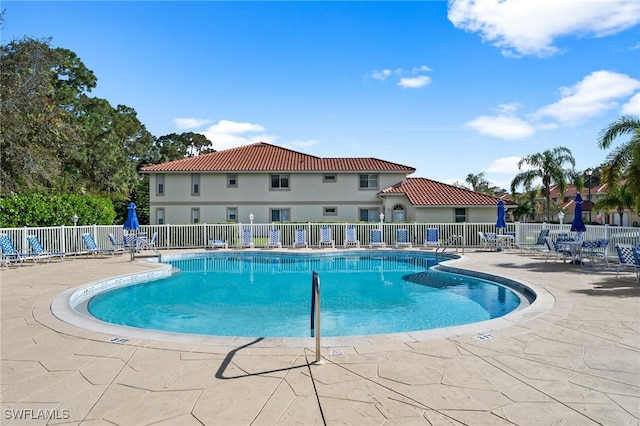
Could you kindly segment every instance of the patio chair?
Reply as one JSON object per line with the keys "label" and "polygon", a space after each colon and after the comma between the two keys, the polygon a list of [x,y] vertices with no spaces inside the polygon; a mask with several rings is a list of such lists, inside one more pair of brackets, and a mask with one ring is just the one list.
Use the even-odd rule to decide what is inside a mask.
{"label": "patio chair", "polygon": [[115,252],[120,252],[124,253],[125,249],[124,242],[124,238],[122,242],[117,241],[117,238],[111,233],[109,233],[108,236],[111,243]]}
{"label": "patio chair", "polygon": [[0,234],[0,248],[2,251],[2,264],[10,264],[15,263],[19,265],[26,260],[26,257],[21,254],[16,250],[14,245],[10,237],[6,234]]}
{"label": "patio chair", "polygon": [[550,229],[542,229],[539,233],[537,237],[536,242],[531,244],[525,243],[520,243],[516,242],[516,246],[522,250],[529,250],[546,252],[548,250],[545,239],[549,235]]}
{"label": "patio chair", "polygon": [[604,261],[608,270],[609,266],[608,260],[606,254],[606,250],[609,243],[609,239],[603,238],[593,240],[583,240],[580,253],[581,259],[585,258],[589,260],[592,267],[594,266],[594,260],[599,259]]}
{"label": "patio chair", "polygon": [[545,242],[547,246],[548,250],[546,253],[545,262],[547,261],[551,253],[555,253],[555,262],[558,258],[561,254],[563,258],[563,263],[565,263],[567,257],[573,257],[573,252],[562,245],[563,239],[559,239],[555,241],[550,237],[545,237]]}
{"label": "patio chair", "polygon": [[383,240],[382,231],[379,229],[373,229],[371,230],[370,231],[370,243],[369,247],[371,248],[376,247],[386,247],[386,243]]}
{"label": "patio chair", "polygon": [[281,248],[282,248],[282,244],[280,238],[280,230],[278,229],[271,229],[269,235],[269,240],[266,246],[266,248],[272,247]]}
{"label": "patio chair", "polygon": [[306,230],[304,229],[296,229],[295,234],[295,239],[292,247],[296,248],[301,246],[307,248],[308,248],[308,244],[306,236]]}
{"label": "patio chair", "polygon": [[82,233],[82,240],[86,248],[88,253],[95,255],[101,253],[110,253],[112,256],[115,252],[115,249],[103,248],[98,247],[93,236],[88,233]]}
{"label": "patio chair", "polygon": [[141,251],[142,250],[152,250],[156,252],[157,252],[156,243],[158,235],[159,234],[155,231],[150,239],[144,238],[138,238],[139,243],[137,248]]}
{"label": "patio chair", "polygon": [[478,231],[480,247],[491,250],[493,249],[497,249],[498,245],[498,241],[497,237],[495,233],[486,233]]}
{"label": "patio chair", "polygon": [[616,244],[615,248],[618,256],[618,261],[619,261],[616,273],[616,279],[618,276],[621,268],[629,268],[633,269],[637,277],[637,281],[640,282],[640,258],[638,252],[634,246],[630,244]]}
{"label": "patio chair", "polygon": [[409,239],[409,233],[407,229],[397,229],[396,232],[396,242],[395,247],[398,248],[402,246],[405,246],[409,248],[413,247]]}
{"label": "patio chair", "polygon": [[254,248],[254,246],[252,234],[252,230],[250,228],[246,228],[242,230],[242,237],[240,247],[245,247]]}
{"label": "patio chair", "polygon": [[53,253],[45,250],[39,238],[35,235],[28,235],[27,240],[31,248],[32,255],[38,259],[48,259],[49,262],[53,257],[59,257],[64,258],[67,254],[63,252],[57,252]]}
{"label": "patio chair", "polygon": [[321,229],[320,239],[319,244],[318,244],[320,248],[324,245],[331,245],[332,248],[335,248],[335,242],[332,237],[332,230],[331,228],[327,226],[323,226]]}
{"label": "patio chair", "polygon": [[228,249],[228,244],[226,240],[220,239],[214,239],[210,241],[210,248],[212,249],[221,248]]}
{"label": "patio chair", "polygon": [[436,228],[428,228],[426,231],[426,238],[424,242],[425,247],[436,247],[440,245],[439,234],[439,230]]}
{"label": "patio chair", "polygon": [[358,248],[360,247],[360,241],[357,239],[356,230],[354,226],[347,226],[345,232],[344,248],[346,248],[352,245],[355,245],[357,249]]}

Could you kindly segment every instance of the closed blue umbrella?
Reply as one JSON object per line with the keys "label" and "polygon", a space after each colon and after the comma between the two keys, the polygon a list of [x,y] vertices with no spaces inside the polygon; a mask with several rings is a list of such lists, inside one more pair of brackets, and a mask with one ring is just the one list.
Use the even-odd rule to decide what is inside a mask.
{"label": "closed blue umbrella", "polygon": [[136,212],[136,205],[131,201],[128,206],[128,210],[126,222],[124,224],[123,229],[130,231],[134,231],[140,229],[140,227]]}
{"label": "closed blue umbrella", "polygon": [[506,229],[505,214],[505,206],[503,200],[499,200],[497,207],[497,219],[496,228],[499,229]]}
{"label": "closed blue umbrella", "polygon": [[576,193],[575,204],[574,216],[570,230],[573,232],[586,232],[586,227],[583,222],[582,215],[582,205],[583,201],[580,193]]}
{"label": "closed blue umbrella", "polygon": [[[129,202],[128,209],[127,218],[123,226],[124,229],[130,231],[137,231],[140,227],[136,212],[136,206],[134,202]],[[131,259],[132,261],[134,258],[135,247],[134,241],[130,241]]]}

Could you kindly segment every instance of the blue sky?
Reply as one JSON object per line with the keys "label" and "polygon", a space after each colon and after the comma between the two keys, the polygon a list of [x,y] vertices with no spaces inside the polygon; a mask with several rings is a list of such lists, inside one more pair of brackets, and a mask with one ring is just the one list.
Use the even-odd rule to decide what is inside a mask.
{"label": "blue sky", "polygon": [[640,115],[640,2],[623,0],[505,0],[408,2],[206,2],[106,2],[4,1],[5,19],[2,41],[23,37],[52,37],[52,46],[72,49],[99,79],[92,95],[134,108],[149,131],[155,136],[190,131],[205,133],[217,150],[263,141],[322,157],[375,157],[415,167],[414,177],[425,177],[449,183],[463,183],[468,173],[482,173],[495,185],[508,189],[520,158],[560,146],[570,148],[580,170],[601,165],[609,151],[597,148],[598,132],[624,114]]}

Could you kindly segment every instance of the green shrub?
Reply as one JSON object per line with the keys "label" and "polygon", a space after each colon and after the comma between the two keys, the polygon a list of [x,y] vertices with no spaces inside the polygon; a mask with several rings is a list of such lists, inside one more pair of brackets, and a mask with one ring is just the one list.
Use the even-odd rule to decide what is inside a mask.
{"label": "green shrub", "polygon": [[0,197],[0,227],[11,228],[27,226],[31,227],[73,225],[73,218],[74,214],[78,216],[78,225],[84,225],[94,224],[107,225],[114,224],[116,214],[113,203],[110,198],[88,195],[77,195],[71,194],[53,195],[34,193]]}

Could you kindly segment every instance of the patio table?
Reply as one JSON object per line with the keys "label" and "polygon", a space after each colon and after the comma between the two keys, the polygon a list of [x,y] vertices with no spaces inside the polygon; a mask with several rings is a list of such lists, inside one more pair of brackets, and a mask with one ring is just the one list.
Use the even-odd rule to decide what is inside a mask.
{"label": "patio table", "polygon": [[515,236],[506,234],[505,235],[499,234],[496,235],[497,243],[497,251],[501,251],[505,249],[505,248],[509,248],[512,247],[515,241]]}
{"label": "patio table", "polygon": [[582,241],[562,240],[564,241],[558,241],[557,243],[560,249],[563,249],[571,253],[572,258],[571,263],[576,264],[580,264],[582,263],[581,259],[581,255]]}

